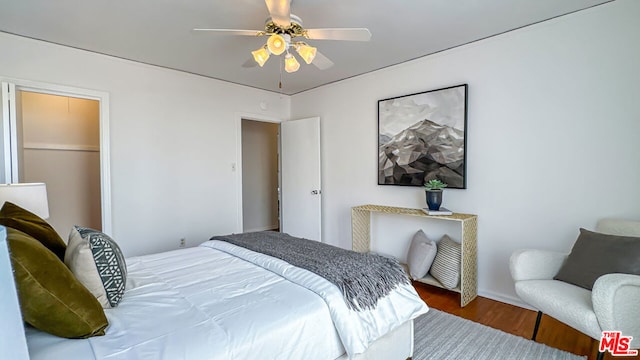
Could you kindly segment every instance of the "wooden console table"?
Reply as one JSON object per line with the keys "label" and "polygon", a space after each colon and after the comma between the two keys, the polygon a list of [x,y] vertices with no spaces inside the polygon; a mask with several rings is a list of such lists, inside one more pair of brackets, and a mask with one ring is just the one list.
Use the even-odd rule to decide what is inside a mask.
{"label": "wooden console table", "polygon": [[[477,297],[477,215],[456,213],[447,216],[437,215],[428,215],[420,209],[405,208],[376,205],[360,205],[352,208],[351,216],[352,220],[352,247],[353,251],[366,252],[370,251],[371,240],[371,213],[375,212],[380,213],[406,215],[445,221],[454,221],[459,223],[461,228],[461,267],[460,271],[461,277],[459,286],[451,290],[460,293],[461,305],[463,307]],[[425,278],[414,280],[431,285],[444,288],[437,280],[427,274]]]}

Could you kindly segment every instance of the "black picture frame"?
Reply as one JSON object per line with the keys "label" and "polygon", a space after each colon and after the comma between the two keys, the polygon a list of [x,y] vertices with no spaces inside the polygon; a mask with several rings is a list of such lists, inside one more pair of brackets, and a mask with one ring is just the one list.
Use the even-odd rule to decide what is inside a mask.
{"label": "black picture frame", "polygon": [[448,188],[466,189],[467,108],[468,84],[454,86],[385,99],[378,101],[378,185],[422,186],[426,180],[438,179],[448,184]]}

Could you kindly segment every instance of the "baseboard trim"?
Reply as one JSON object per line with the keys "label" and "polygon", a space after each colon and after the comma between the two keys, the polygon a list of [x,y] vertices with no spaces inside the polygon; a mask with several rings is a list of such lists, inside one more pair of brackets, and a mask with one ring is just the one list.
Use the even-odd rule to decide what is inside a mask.
{"label": "baseboard trim", "polygon": [[525,303],[520,300],[519,298],[498,293],[490,291],[479,291],[479,295],[483,297],[489,298],[489,299],[505,303],[526,309],[530,310],[537,311],[536,309]]}

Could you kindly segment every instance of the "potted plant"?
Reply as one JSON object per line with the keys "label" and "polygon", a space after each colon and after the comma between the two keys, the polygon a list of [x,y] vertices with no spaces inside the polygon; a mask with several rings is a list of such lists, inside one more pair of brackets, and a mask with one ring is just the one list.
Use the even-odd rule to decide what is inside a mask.
{"label": "potted plant", "polygon": [[442,196],[443,190],[447,185],[447,184],[438,179],[432,179],[425,182],[424,186],[426,194],[426,200],[429,210],[438,211],[441,205],[442,201]]}

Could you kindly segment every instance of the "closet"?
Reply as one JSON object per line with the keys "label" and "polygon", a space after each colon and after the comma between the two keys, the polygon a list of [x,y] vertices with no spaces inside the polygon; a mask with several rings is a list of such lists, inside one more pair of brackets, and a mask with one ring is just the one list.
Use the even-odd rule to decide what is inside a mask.
{"label": "closet", "polygon": [[50,218],[47,220],[65,240],[74,224],[93,228],[98,230],[102,229],[100,169],[100,101],[25,91],[17,91],[16,95],[18,170],[20,182],[43,182],[47,184]]}

